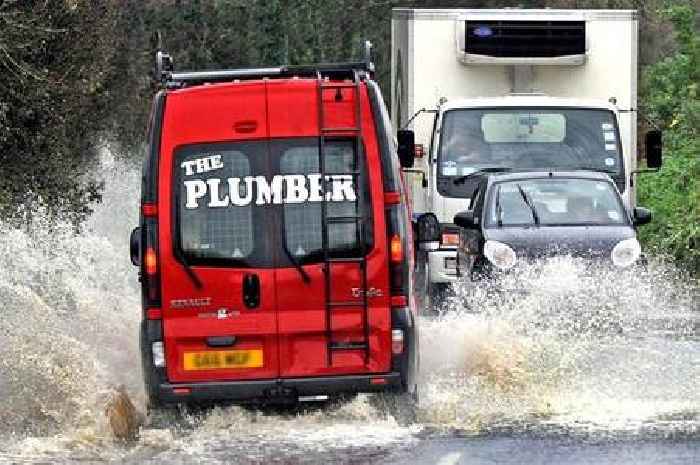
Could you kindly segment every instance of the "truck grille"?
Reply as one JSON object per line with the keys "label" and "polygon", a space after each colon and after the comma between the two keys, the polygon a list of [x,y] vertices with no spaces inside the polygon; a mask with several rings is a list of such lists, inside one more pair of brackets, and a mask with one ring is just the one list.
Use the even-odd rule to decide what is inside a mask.
{"label": "truck grille", "polygon": [[466,21],[465,28],[465,52],[469,54],[485,55],[495,57],[520,57],[527,58],[554,57],[585,54],[585,21]]}

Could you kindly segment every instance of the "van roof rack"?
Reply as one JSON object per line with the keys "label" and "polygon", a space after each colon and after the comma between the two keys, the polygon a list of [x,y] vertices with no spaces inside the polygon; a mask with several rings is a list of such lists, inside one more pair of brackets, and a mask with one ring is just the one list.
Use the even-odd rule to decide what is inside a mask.
{"label": "van roof rack", "polygon": [[316,78],[320,76],[338,79],[353,78],[358,71],[363,77],[372,75],[375,70],[371,57],[372,43],[366,39],[363,44],[363,60],[359,61],[302,65],[287,65],[276,67],[231,69],[199,71],[183,71],[175,72],[171,56],[166,52],[160,49],[156,51],[155,62],[155,76],[157,81],[166,88],[179,88],[209,83],[226,82],[267,78],[312,77]]}

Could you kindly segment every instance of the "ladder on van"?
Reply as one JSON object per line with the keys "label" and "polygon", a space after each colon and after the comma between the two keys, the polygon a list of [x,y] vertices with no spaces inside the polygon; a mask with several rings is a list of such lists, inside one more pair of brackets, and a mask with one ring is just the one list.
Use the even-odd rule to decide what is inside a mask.
{"label": "ladder on van", "polygon": [[[325,328],[326,332],[328,365],[333,365],[333,354],[338,351],[363,350],[366,365],[369,361],[370,351],[369,339],[370,335],[368,297],[368,281],[366,236],[365,205],[360,199],[360,188],[355,199],[354,215],[346,216],[328,216],[325,175],[351,175],[355,186],[359,186],[361,171],[361,159],[363,151],[361,112],[361,91],[362,73],[354,68],[352,81],[335,81],[325,80],[321,73],[317,72],[319,134],[319,166],[323,189],[323,199],[321,207],[322,242],[325,284]],[[331,127],[326,125],[323,99],[324,91],[331,90],[342,93],[344,89],[353,89],[354,115],[354,125],[349,127]],[[354,140],[353,170],[349,172],[328,172],[326,168],[325,151],[326,136],[339,134],[352,136]],[[360,286],[353,294],[353,298],[359,294],[360,300],[342,301],[333,299],[332,269],[336,266],[350,263],[358,264],[360,273]],[[350,258],[332,257],[330,251],[330,236],[329,229],[339,224],[354,224],[359,246],[359,256]],[[334,338],[333,315],[335,311],[343,308],[356,308],[361,311],[362,340],[339,341]]]}

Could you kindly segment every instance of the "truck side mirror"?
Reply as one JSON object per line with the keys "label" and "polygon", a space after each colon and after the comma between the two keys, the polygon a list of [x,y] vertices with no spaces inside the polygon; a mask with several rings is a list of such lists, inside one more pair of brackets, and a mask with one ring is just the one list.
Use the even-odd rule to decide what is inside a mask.
{"label": "truck side mirror", "polygon": [[662,131],[658,130],[649,130],[645,136],[645,150],[647,165],[648,168],[655,169],[659,169],[662,165]]}
{"label": "truck side mirror", "polygon": [[411,130],[397,130],[398,152],[400,163],[403,168],[410,168],[414,166],[415,150],[415,133]]}
{"label": "truck side mirror", "polygon": [[474,212],[472,209],[467,211],[459,212],[454,216],[453,220],[454,224],[463,228],[469,229],[473,229],[478,226],[475,221]]}
{"label": "truck side mirror", "polygon": [[131,261],[134,266],[140,266],[141,238],[141,227],[137,227],[132,230],[130,237],[130,255]]}
{"label": "truck side mirror", "polygon": [[440,242],[441,230],[439,221],[434,213],[425,213],[418,217],[417,226],[417,234],[420,249],[425,251],[430,250],[435,250],[439,248]]}
{"label": "truck side mirror", "polygon": [[633,224],[636,226],[640,226],[651,222],[653,217],[652,213],[649,209],[642,207],[635,207],[633,211]]}

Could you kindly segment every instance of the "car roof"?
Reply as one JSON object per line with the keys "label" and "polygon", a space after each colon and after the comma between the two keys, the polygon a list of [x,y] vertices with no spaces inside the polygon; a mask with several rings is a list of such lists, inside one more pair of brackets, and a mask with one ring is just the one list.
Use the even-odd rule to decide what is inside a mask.
{"label": "car roof", "polygon": [[536,179],[586,179],[613,182],[609,175],[603,172],[582,170],[562,171],[539,171],[511,171],[499,173],[485,173],[484,176],[488,178],[491,183],[496,182],[517,180]]}

